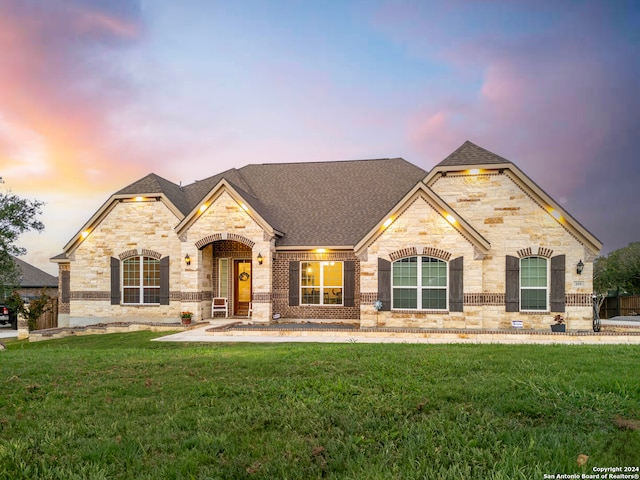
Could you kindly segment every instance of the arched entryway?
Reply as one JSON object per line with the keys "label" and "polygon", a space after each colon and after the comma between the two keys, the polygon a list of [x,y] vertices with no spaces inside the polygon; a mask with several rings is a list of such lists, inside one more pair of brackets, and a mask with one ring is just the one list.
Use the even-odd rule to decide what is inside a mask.
{"label": "arched entryway", "polygon": [[230,317],[247,317],[249,313],[249,307],[252,301],[253,281],[252,251],[253,243],[247,238],[235,235],[230,239],[230,235],[219,234],[201,240],[196,245],[202,252],[202,274],[207,281],[203,282],[211,289],[211,298],[226,298]]}

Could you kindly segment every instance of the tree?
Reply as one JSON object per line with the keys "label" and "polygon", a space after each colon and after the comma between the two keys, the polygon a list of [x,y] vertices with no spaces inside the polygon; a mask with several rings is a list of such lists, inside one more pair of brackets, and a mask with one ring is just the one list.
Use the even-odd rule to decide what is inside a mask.
{"label": "tree", "polygon": [[50,298],[43,289],[39,297],[32,299],[28,304],[22,299],[18,293],[14,291],[12,295],[7,300],[8,306],[20,316],[26,319],[28,323],[28,327],[30,331],[35,330],[36,326],[36,322],[42,314],[50,310]]}
{"label": "tree", "polygon": [[5,193],[0,193],[0,294],[4,295],[7,288],[18,284],[19,273],[18,268],[11,256],[25,255],[26,250],[15,245],[19,235],[29,230],[42,231],[44,227],[43,223],[37,219],[40,214],[44,203],[36,200],[29,200],[21,198],[9,192]]}
{"label": "tree", "polygon": [[619,289],[631,293],[640,292],[640,242],[634,242],[625,247],[621,248],[611,252],[608,256],[597,258],[594,267],[594,290],[600,295],[606,296],[608,290]]}

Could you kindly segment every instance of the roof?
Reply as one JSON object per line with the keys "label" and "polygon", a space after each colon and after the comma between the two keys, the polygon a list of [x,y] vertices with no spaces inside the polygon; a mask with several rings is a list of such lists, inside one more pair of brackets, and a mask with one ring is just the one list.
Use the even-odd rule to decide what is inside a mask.
{"label": "roof", "polygon": [[43,287],[58,288],[58,278],[43,271],[16,257],[12,257],[20,272],[20,287],[25,288],[41,288]]}
{"label": "roof", "polygon": [[225,180],[268,222],[285,235],[277,241],[277,246],[353,246],[381,219],[391,210],[397,201],[426,176],[426,171],[400,158],[338,161],[328,162],[251,164],[239,169],[232,169],[182,187],[172,183],[152,173],[119,191],[115,195],[138,195],[163,194],[185,215],[194,210],[220,181]]}
{"label": "roof", "polygon": [[442,161],[435,167],[464,166],[488,165],[497,164],[511,164],[512,162],[471,142],[467,140],[461,146]]}
{"label": "roof", "polygon": [[[354,247],[385,219],[405,196],[423,183],[428,190],[439,174],[471,168],[502,169],[512,171],[520,181],[544,202],[562,213],[577,230],[579,234],[586,237],[596,252],[602,244],[567,213],[510,161],[466,140],[462,145],[429,172],[400,158],[314,162],[250,164],[238,169],[231,169],[184,186],[178,185],[152,173],[116,192],[87,223],[86,228],[100,221],[118,200],[131,196],[156,196],[161,198],[179,219],[177,229],[186,228],[197,214],[198,208],[216,190],[226,188],[239,201],[245,202],[262,225],[267,224],[276,238],[276,247],[295,248],[325,247],[329,248]],[[77,235],[65,248],[65,253],[51,259],[55,262],[65,262],[71,249],[80,241]],[[485,241],[474,233],[479,243]]]}

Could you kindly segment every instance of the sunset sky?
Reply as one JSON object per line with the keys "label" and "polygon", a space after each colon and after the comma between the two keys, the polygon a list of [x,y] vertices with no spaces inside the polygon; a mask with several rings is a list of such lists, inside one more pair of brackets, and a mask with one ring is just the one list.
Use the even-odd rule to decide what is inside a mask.
{"label": "sunset sky", "polygon": [[0,164],[1,190],[44,201],[44,233],[24,235],[19,242],[29,250],[25,260],[55,275],[58,268],[49,262],[113,192],[152,172],[182,184],[250,163],[293,162],[402,157],[428,171],[467,139],[512,161],[604,243],[603,255],[640,238],[640,2],[632,0],[433,1],[333,0],[325,1],[85,0],[0,0]]}

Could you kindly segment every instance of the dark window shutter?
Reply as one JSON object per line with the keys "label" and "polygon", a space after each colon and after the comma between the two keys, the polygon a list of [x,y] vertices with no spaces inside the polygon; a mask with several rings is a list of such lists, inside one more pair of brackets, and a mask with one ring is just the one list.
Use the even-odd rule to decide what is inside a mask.
{"label": "dark window shutter", "polygon": [[62,303],[70,303],[70,270],[62,270],[61,273],[61,299]]}
{"label": "dark window shutter", "polygon": [[170,301],[169,287],[170,273],[170,257],[161,258],[159,263],[160,269],[160,305],[169,305]]}
{"label": "dark window shutter", "polygon": [[378,298],[382,303],[381,311],[391,311],[391,262],[382,258],[378,258]]}
{"label": "dark window shutter", "polygon": [[550,281],[551,285],[550,298],[550,310],[553,312],[565,312],[565,271],[566,255],[559,255],[551,258],[551,276]]}
{"label": "dark window shutter", "polygon": [[519,312],[519,273],[520,261],[518,257],[510,256],[506,256],[505,300],[507,312]]}
{"label": "dark window shutter", "polygon": [[345,261],[344,264],[344,299],[343,299],[345,307],[354,307],[355,275],[355,261]]}
{"label": "dark window shutter", "polygon": [[120,305],[120,260],[112,256],[110,260],[111,286],[111,305]]}
{"label": "dark window shutter", "polygon": [[449,312],[463,312],[463,257],[459,257],[449,261]]}
{"label": "dark window shutter", "polygon": [[297,261],[289,261],[289,306],[299,306],[299,273],[300,263]]}

